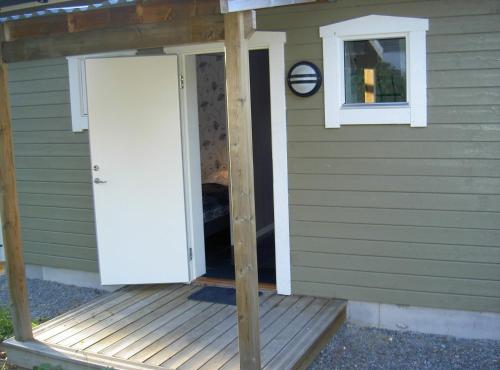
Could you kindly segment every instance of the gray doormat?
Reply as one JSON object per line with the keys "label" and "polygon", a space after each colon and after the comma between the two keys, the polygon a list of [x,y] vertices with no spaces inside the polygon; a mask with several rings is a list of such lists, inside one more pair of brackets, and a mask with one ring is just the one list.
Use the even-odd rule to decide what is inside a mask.
{"label": "gray doormat", "polygon": [[[233,288],[206,286],[189,296],[188,299],[192,300],[223,304],[236,306],[236,290],[237,289]],[[263,294],[260,291],[259,296]]]}

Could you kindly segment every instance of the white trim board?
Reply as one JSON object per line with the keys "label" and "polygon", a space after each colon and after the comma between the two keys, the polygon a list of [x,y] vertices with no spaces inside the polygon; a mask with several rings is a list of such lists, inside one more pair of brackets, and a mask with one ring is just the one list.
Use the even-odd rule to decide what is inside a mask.
{"label": "white trim board", "polygon": [[348,322],[358,325],[401,331],[411,331],[431,334],[455,336],[460,338],[479,339],[491,339],[500,340],[500,313],[494,313],[443,309],[398,305],[353,301],[349,301],[347,311]]}
{"label": "white trim board", "polygon": [[[285,73],[284,44],[286,40],[286,32],[278,32],[256,31],[249,40],[249,49],[269,49],[269,54],[271,109],[271,122],[273,177],[274,217],[275,237],[276,277],[277,293],[285,295],[291,294],[290,248],[289,223],[288,185],[286,113],[286,103],[284,77]],[[191,211],[201,207],[201,180],[198,179],[195,171],[199,171],[199,145],[198,134],[191,125],[197,114],[193,112],[197,107],[188,107],[189,100],[188,94],[196,93],[196,77],[193,73],[194,64],[190,58],[198,54],[224,52],[224,46],[222,42],[164,48],[165,54],[179,54],[180,70],[185,79],[185,87],[181,95],[183,127],[184,154],[187,165],[185,171],[186,185],[186,199],[188,232],[192,234],[189,238],[190,248],[204,244],[197,230],[204,230],[199,227],[200,220],[196,218],[196,214],[203,214],[198,211]],[[192,280],[205,273],[204,257],[204,248],[193,248],[193,259],[190,267]]]}

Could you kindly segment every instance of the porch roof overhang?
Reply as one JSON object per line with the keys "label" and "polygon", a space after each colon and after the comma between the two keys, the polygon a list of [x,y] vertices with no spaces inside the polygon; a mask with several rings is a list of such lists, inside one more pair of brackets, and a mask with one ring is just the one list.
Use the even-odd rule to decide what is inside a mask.
{"label": "porch roof overhang", "polygon": [[22,61],[129,49],[146,48],[193,43],[200,43],[224,40],[224,17],[220,12],[219,0],[208,0],[201,2],[193,0],[158,0],[154,1],[141,1],[131,4],[77,12],[56,14],[5,22],[3,26],[5,34],[5,40],[2,44],[3,61],[7,63]]}

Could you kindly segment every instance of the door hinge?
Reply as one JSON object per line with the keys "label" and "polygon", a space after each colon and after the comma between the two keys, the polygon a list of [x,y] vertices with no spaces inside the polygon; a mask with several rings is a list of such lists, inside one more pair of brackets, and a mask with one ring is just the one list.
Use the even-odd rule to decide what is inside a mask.
{"label": "door hinge", "polygon": [[189,248],[189,252],[188,254],[190,262],[193,258],[193,249],[191,248]]}
{"label": "door hinge", "polygon": [[183,89],[184,87],[184,76],[182,75],[181,74],[179,78],[180,82],[179,80],[180,88]]}

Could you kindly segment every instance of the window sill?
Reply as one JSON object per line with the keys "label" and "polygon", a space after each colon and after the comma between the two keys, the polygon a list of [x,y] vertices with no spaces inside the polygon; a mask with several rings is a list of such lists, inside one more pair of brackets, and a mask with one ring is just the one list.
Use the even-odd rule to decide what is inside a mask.
{"label": "window sill", "polygon": [[393,102],[389,102],[391,103],[347,103],[342,105],[341,109],[378,109],[399,108],[409,108],[409,104],[406,102],[397,103]]}
{"label": "window sill", "polygon": [[339,124],[327,125],[327,127],[339,127],[342,125],[357,125],[380,124],[411,124],[411,110],[408,103],[396,104],[392,103],[388,104],[383,104],[378,103],[374,104],[344,104],[338,111],[339,117],[332,122],[339,122]]}

